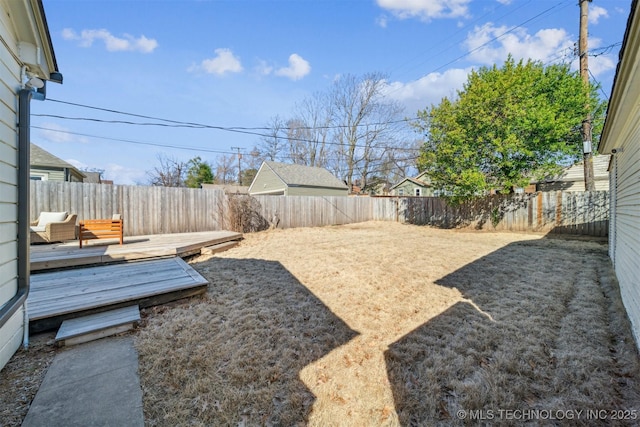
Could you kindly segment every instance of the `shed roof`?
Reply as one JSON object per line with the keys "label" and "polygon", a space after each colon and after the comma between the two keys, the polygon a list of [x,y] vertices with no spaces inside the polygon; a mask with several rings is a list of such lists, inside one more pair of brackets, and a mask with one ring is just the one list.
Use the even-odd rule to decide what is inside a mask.
{"label": "shed roof", "polygon": [[321,187],[347,189],[346,184],[337,178],[324,168],[282,163],[271,161],[265,161],[264,164],[268,167],[288,186],[298,186]]}
{"label": "shed roof", "polygon": [[33,143],[30,143],[30,166],[54,167],[52,168],[72,169],[80,175],[84,177],[85,175],[72,165],[69,163],[59,158],[45,150]]}

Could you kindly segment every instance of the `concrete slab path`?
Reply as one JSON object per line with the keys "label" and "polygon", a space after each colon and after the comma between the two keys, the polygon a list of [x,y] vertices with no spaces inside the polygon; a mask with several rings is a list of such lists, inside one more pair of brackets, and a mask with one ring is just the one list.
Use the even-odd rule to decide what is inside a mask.
{"label": "concrete slab path", "polygon": [[78,426],[128,426],[144,426],[144,419],[142,407],[142,394],[138,372],[138,355],[131,336],[106,338],[72,347],[57,354],[49,368],[23,423],[22,427],[61,426],[71,427]]}

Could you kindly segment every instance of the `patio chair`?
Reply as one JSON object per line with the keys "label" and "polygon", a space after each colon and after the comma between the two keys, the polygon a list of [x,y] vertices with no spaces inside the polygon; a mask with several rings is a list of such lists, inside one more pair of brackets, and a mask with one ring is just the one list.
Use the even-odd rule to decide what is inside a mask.
{"label": "patio chair", "polygon": [[76,226],[77,214],[67,215],[67,212],[41,212],[39,218],[31,223],[31,231],[30,235],[31,243],[48,243],[59,242],[76,239]]}

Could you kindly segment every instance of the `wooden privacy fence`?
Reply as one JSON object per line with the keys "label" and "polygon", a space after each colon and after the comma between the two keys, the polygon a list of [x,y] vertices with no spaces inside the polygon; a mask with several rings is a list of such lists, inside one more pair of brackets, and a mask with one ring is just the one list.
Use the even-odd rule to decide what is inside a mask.
{"label": "wooden privacy fence", "polygon": [[205,231],[228,229],[244,232],[256,231],[270,227],[287,228],[335,225],[368,221],[391,221],[448,228],[461,227],[490,230],[535,231],[604,236],[608,234],[609,205],[608,192],[555,192],[502,196],[491,196],[458,206],[450,206],[441,198],[409,197],[271,196],[227,196],[220,190],[94,184],[33,181],[31,185],[31,219],[36,219],[41,211],[65,211],[78,214],[79,220],[109,218],[115,213],[121,213],[124,220],[125,235],[137,235]]}
{"label": "wooden privacy fence", "polygon": [[227,215],[227,199],[223,191],[164,187],[111,185],[84,183],[37,181],[31,181],[30,209],[31,219],[36,219],[41,211],[65,211],[78,214],[78,220],[113,218],[112,214],[121,214],[124,222],[124,234],[128,236],[171,233],[223,230],[227,228],[224,220]]}
{"label": "wooden privacy fence", "polygon": [[607,191],[593,192],[553,192],[517,195],[491,196],[457,206],[450,206],[444,199],[427,197],[311,197],[259,196],[253,197],[258,201],[260,215],[281,228],[305,227],[362,222],[371,220],[390,221],[447,228],[466,227],[489,230],[536,231],[601,236],[608,236],[609,202]]}
{"label": "wooden privacy fence", "polygon": [[564,192],[558,191],[517,195],[491,196],[457,206],[450,206],[441,198],[411,198],[403,199],[403,211],[400,216],[405,222],[420,225],[429,225],[447,228],[458,227],[471,227],[477,229],[513,231],[531,231],[598,236],[607,236],[609,225],[609,191],[581,192]]}

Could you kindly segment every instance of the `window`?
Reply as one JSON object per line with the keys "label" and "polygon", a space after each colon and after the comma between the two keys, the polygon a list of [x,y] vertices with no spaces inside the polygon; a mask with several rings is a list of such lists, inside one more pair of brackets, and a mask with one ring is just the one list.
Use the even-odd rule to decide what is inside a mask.
{"label": "window", "polygon": [[415,188],[415,196],[421,196],[421,189],[419,188]]}
{"label": "window", "polygon": [[44,181],[48,180],[48,173],[44,173],[32,172],[30,175],[30,179],[36,181]]}
{"label": "window", "polygon": [[404,190],[405,189],[401,188],[399,189],[398,190],[398,195],[400,196],[404,196]]}

